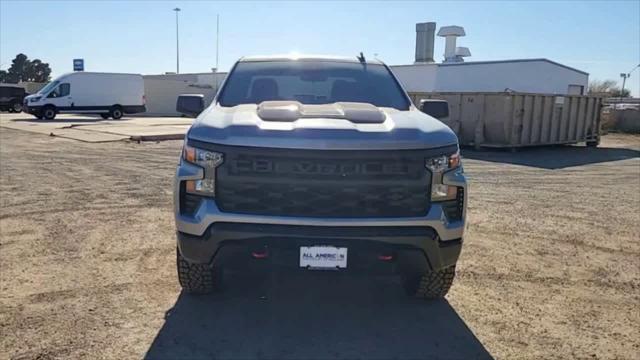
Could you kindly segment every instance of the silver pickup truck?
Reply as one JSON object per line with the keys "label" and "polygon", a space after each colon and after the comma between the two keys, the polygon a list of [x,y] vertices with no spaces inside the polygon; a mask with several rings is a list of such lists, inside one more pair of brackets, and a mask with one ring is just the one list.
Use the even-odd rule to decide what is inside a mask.
{"label": "silver pickup truck", "polygon": [[175,219],[177,230],[177,267],[179,281],[184,290],[191,293],[208,293],[218,288],[223,269],[244,269],[255,263],[288,267],[296,271],[325,270],[400,274],[409,294],[423,298],[442,298],[451,286],[462,244],[467,199],[466,181],[460,159],[457,137],[447,126],[417,109],[387,66],[376,60],[368,60],[361,56],[352,58],[308,56],[248,57],[240,59],[231,70],[212,104],[205,109],[202,96],[185,95],[178,98],[177,111],[197,118],[187,133],[175,178]]}

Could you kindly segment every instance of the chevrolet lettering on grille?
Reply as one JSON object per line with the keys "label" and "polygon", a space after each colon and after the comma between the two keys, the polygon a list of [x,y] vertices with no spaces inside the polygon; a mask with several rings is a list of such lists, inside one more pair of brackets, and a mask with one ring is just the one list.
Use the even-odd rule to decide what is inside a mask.
{"label": "chevrolet lettering on grille", "polygon": [[238,159],[232,162],[232,171],[239,174],[246,173],[283,174],[281,175],[293,174],[316,175],[339,175],[343,176],[356,175],[404,175],[410,173],[407,164],[386,162],[366,161],[361,163],[357,162],[334,162],[320,161],[316,162],[302,161],[275,161],[267,159]]}

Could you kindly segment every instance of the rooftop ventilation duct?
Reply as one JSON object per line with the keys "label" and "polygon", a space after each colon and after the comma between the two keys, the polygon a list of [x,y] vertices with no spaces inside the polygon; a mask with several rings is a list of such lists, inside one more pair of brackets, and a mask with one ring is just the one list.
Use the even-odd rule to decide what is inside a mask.
{"label": "rooftop ventilation duct", "polygon": [[416,23],[416,40],[415,63],[434,63],[434,42],[436,23],[434,22],[428,22],[424,23]]}
{"label": "rooftop ventilation duct", "polygon": [[444,63],[457,62],[461,62],[463,61],[462,57],[466,56],[470,56],[470,52],[468,48],[456,47],[456,41],[457,37],[464,36],[466,35],[463,27],[459,26],[445,26],[440,28],[437,35],[441,37],[445,37],[445,44]]}

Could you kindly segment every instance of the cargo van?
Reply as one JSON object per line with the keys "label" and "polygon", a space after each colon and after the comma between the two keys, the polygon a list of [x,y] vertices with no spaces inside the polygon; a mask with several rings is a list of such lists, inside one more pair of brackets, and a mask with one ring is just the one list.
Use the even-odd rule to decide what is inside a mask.
{"label": "cargo van", "polygon": [[26,97],[23,104],[23,110],[35,116],[39,119],[54,119],[58,113],[71,113],[98,114],[105,119],[110,118],[119,119],[125,114],[146,112],[143,77],[139,74],[99,73],[91,72],[75,72],[60,76],[48,84],[37,93]]}

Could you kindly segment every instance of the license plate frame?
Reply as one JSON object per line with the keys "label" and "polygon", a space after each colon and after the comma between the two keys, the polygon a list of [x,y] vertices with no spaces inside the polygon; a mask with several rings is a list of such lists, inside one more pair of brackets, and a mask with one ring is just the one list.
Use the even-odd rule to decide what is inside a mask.
{"label": "license plate frame", "polygon": [[313,246],[300,246],[300,257],[299,264],[301,268],[305,268],[313,270],[338,270],[347,268],[348,251],[348,247],[339,247],[327,245],[317,245]]}

